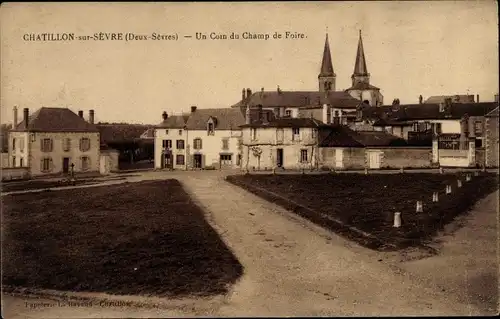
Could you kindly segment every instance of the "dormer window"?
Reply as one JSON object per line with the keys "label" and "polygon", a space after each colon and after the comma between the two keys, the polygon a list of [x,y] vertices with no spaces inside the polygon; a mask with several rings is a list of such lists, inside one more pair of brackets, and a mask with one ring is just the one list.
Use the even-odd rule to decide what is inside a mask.
{"label": "dormer window", "polygon": [[207,135],[215,135],[215,120],[214,118],[210,118],[207,123]]}
{"label": "dormer window", "polygon": [[291,110],[286,110],[285,113],[286,118],[287,117],[291,117]]}

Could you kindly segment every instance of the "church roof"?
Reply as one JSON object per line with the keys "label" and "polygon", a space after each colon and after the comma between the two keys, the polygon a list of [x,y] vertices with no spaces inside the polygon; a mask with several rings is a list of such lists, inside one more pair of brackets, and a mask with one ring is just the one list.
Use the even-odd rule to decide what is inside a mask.
{"label": "church roof", "polygon": [[342,107],[355,108],[360,102],[359,100],[354,98],[348,93],[344,91],[331,91],[327,92],[311,91],[266,91],[262,92],[258,92],[232,106],[234,108],[245,106],[255,107],[261,105],[268,108],[277,107],[319,107],[325,104],[329,104],[332,106],[342,108]]}
{"label": "church roof", "polygon": [[356,83],[348,89],[346,90],[379,90],[381,89],[368,83],[362,82],[358,82]]}
{"label": "church roof", "polygon": [[362,38],[361,34],[361,30],[360,29],[358,45],[355,64],[353,74],[356,75],[368,75],[368,74],[364,52]]}
{"label": "church roof", "polygon": [[319,76],[334,76],[334,71],[331,56],[328,37],[328,33],[326,36],[323,54],[321,67]]}
{"label": "church roof", "polygon": [[67,108],[45,107],[40,108],[28,117],[28,124],[26,129],[24,120],[19,123],[16,128],[13,128],[12,131],[50,132],[99,132],[96,126],[90,123]]}

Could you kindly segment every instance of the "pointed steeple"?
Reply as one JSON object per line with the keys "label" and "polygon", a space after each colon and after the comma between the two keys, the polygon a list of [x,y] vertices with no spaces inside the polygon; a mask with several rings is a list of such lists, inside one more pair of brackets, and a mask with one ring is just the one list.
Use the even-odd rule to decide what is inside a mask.
{"label": "pointed steeple", "polygon": [[320,72],[318,76],[319,87],[319,91],[322,92],[335,91],[336,83],[336,75],[334,72],[331,56],[328,37],[328,32],[326,36],[323,54],[321,67]]}
{"label": "pointed steeple", "polygon": [[334,71],[331,58],[331,54],[329,45],[328,34],[326,34],[326,36],[323,54],[321,68],[319,76],[334,76]]}
{"label": "pointed steeple", "polygon": [[353,75],[368,75],[368,74],[365,57],[364,52],[362,39],[361,30],[359,30],[359,38],[357,52],[356,58]]}

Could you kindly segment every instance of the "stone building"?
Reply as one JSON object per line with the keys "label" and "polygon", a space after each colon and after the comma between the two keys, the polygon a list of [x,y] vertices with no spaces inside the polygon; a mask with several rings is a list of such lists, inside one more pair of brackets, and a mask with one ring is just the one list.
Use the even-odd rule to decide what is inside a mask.
{"label": "stone building", "polygon": [[23,121],[17,124],[18,114],[15,106],[13,127],[9,133],[9,145],[8,149],[9,159],[9,167],[27,167],[31,176],[68,173],[73,169],[75,173],[90,172],[99,172],[100,142],[99,132],[94,123],[94,111],[90,109],[88,121],[83,118],[83,111],[79,111],[78,115],[67,108],[42,107],[30,116],[28,107],[23,109]]}
{"label": "stone building", "polygon": [[485,117],[485,163],[486,167],[499,167],[499,107],[489,113]]}

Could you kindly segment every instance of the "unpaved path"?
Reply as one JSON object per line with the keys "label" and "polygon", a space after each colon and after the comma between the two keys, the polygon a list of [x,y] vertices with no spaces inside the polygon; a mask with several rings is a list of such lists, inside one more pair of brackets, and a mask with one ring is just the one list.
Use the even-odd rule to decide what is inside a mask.
{"label": "unpaved path", "polygon": [[244,276],[235,286],[226,304],[218,311],[221,316],[344,316],[423,315],[468,315],[480,313],[475,307],[457,302],[445,294],[424,287],[421,283],[412,281],[406,276],[397,274],[386,265],[357,253],[345,247],[342,239],[334,235],[328,240],[289,217],[284,210],[226,182],[219,178],[207,178],[202,175],[188,175],[182,180],[187,189],[209,213],[214,224],[227,244],[234,252],[245,268]]}
{"label": "unpaved path", "polygon": [[[206,301],[188,301],[183,309],[174,310],[138,308],[132,307],[48,308],[35,311],[27,309],[25,303],[30,299],[4,296],[4,301],[8,301],[10,313],[17,314],[16,310],[24,309],[23,313],[14,317],[52,318],[89,317],[169,317],[201,315],[208,316],[358,316],[409,315],[476,315],[481,313],[475,306],[459,302],[452,296],[437,290],[424,287],[425,283],[416,281],[396,272],[386,264],[380,262],[370,254],[364,254],[364,249],[317,227],[254,195],[223,181],[221,174],[210,172],[184,172],[180,173],[156,172],[129,178],[131,182],[149,179],[178,178],[199,204],[207,210],[209,219],[226,243],[233,251],[245,268],[245,273],[227,297]],[[206,303],[206,308],[197,306]],[[169,300],[162,299],[167,305]]]}

